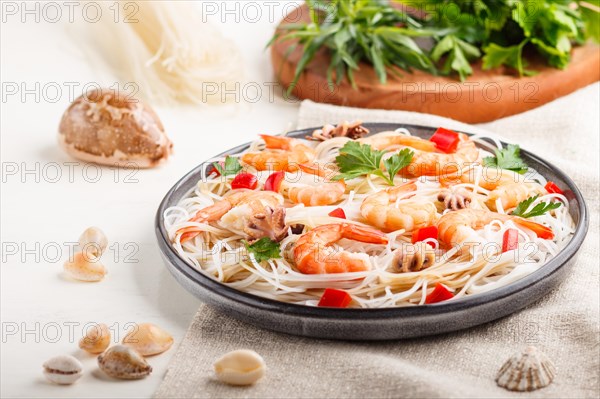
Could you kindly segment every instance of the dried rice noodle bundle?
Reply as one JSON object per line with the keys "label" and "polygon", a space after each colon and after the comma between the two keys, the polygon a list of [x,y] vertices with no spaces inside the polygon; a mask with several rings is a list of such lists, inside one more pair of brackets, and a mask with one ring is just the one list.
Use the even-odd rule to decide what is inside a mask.
{"label": "dried rice noodle bundle", "polygon": [[237,47],[214,27],[205,21],[193,2],[175,1],[128,1],[120,3],[120,16],[118,24],[114,20],[114,10],[107,10],[103,15],[111,16],[102,19],[96,28],[96,38],[106,57],[123,80],[138,83],[141,95],[154,103],[165,104],[181,103],[202,104],[221,102],[221,96],[209,95],[213,91],[232,87],[242,79],[241,56]]}

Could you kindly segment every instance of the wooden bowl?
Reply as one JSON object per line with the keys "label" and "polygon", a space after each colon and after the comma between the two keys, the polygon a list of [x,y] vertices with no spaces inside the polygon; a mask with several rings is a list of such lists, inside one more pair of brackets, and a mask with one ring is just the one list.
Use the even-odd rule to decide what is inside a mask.
{"label": "wooden bowl", "polygon": [[[331,91],[327,83],[326,74],[329,58],[325,49],[318,52],[313,60],[306,68],[292,92],[296,97],[320,102],[354,107],[412,111],[439,115],[470,123],[486,122],[526,111],[568,94],[600,79],[600,47],[594,43],[574,48],[569,66],[563,70],[545,66],[542,60],[531,60],[529,68],[540,72],[533,77],[516,77],[510,69],[502,67],[483,71],[480,63],[473,65],[473,74],[463,83],[454,76],[450,77],[434,76],[423,71],[406,72],[399,78],[388,75],[388,83],[384,85],[379,82],[372,65],[360,63],[360,70],[355,73],[357,89],[353,89],[346,78]],[[279,41],[272,46],[271,53],[272,64],[278,81],[286,88],[291,84],[297,64],[302,54],[302,46],[297,46],[295,50],[288,54],[290,48],[296,41]],[[288,14],[279,25],[309,20],[307,6],[303,5]]]}

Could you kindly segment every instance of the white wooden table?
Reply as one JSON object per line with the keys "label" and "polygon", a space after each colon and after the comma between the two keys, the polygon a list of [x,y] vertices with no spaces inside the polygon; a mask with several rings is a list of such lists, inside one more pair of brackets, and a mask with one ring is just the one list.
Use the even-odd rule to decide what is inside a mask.
{"label": "white wooden table", "polygon": [[[257,3],[262,14],[257,20],[251,9],[228,1],[228,14],[220,2],[213,2],[218,9],[210,18],[226,35],[237,42],[243,54],[247,80],[264,88],[257,103],[242,100],[236,106],[197,108],[155,108],[175,146],[175,153],[168,163],[158,169],[132,172],[90,166],[69,157],[57,147],[56,132],[60,118],[70,101],[70,86],[78,96],[87,82],[111,87],[117,80],[89,63],[83,54],[66,16],[54,24],[50,8],[43,14],[43,4],[27,3],[33,14],[25,13],[21,2],[3,2],[2,6],[1,51],[2,101],[1,106],[1,162],[2,166],[1,221],[2,265],[0,270],[2,339],[1,344],[1,397],[150,397],[157,387],[175,350],[149,359],[154,371],[148,379],[137,381],[116,381],[105,378],[97,368],[96,358],[79,350],[77,344],[87,323],[107,323],[116,336],[113,340],[121,339],[130,322],[153,322],[173,334],[177,346],[200,302],[176,283],[163,265],[155,240],[153,225],[156,208],[166,191],[185,173],[200,162],[235,145],[251,140],[259,133],[279,133],[294,126],[298,103],[270,96],[269,88],[274,82],[268,54],[264,47],[288,2]],[[102,259],[110,273],[101,283],[81,283],[68,280],[62,274],[62,265],[69,252],[69,243],[77,240],[80,233],[93,224],[105,230],[111,246]],[[82,360],[86,373],[76,385],[66,387],[47,384],[42,374],[42,362],[57,354],[73,354]]]}

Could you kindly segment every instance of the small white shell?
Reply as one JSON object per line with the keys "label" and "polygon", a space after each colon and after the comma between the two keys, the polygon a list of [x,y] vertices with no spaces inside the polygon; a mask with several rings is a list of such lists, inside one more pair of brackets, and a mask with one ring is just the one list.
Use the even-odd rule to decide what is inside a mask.
{"label": "small white shell", "polygon": [[531,391],[548,386],[553,381],[555,374],[555,366],[543,352],[539,351],[536,347],[528,346],[521,352],[514,355],[502,366],[497,375],[496,381],[499,386],[511,391]]}
{"label": "small white shell", "polygon": [[226,354],[214,363],[214,369],[218,379],[223,382],[232,385],[249,385],[253,384],[263,377],[266,369],[266,365],[262,357],[257,353],[251,350],[236,350]]}
{"label": "small white shell", "polygon": [[153,324],[149,323],[143,323],[133,327],[123,339],[123,344],[131,347],[135,349],[144,356],[150,356],[162,353],[169,349],[172,345],[174,340],[172,336],[164,330]]}
{"label": "small white shell", "polygon": [[89,282],[94,282],[101,281],[107,273],[107,270],[97,258],[91,258],[82,252],[77,252],[73,255],[73,259],[67,260],[64,265],[65,272],[71,277],[77,280]]}
{"label": "small white shell", "polygon": [[81,252],[92,255],[99,258],[108,246],[108,241],[106,236],[102,230],[97,227],[89,227],[82,233],[78,240]]}
{"label": "small white shell", "polygon": [[102,354],[98,356],[98,364],[100,369],[108,375],[114,378],[131,380],[132,379],[140,379],[146,377],[152,372],[152,368],[146,361],[141,354],[132,348],[122,345],[115,345]]}
{"label": "small white shell", "polygon": [[79,342],[79,347],[84,350],[90,353],[94,354],[98,354],[103,352],[107,349],[111,342],[111,336],[109,328],[106,324],[98,324],[88,329],[86,334]]}
{"label": "small white shell", "polygon": [[44,372],[45,377],[50,381],[57,384],[67,385],[75,383],[83,374],[83,367],[80,361],[73,356],[65,355],[57,356],[50,359],[43,364]]}

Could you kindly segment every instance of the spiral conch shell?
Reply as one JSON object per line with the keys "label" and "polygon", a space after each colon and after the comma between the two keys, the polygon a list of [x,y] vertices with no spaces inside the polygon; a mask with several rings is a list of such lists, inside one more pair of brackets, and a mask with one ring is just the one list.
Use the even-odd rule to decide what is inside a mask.
{"label": "spiral conch shell", "polygon": [[533,391],[547,386],[553,381],[555,374],[555,366],[543,352],[539,351],[536,347],[529,346],[522,351],[512,356],[502,367],[497,374],[496,381],[499,386],[512,391]]}
{"label": "spiral conch shell", "polygon": [[149,365],[141,354],[132,348],[122,345],[115,345],[100,355],[98,357],[98,364],[101,370],[113,378],[130,380],[143,378],[149,375],[152,371],[152,367]]}
{"label": "spiral conch shell", "polygon": [[149,323],[143,323],[135,326],[123,339],[123,344],[133,348],[144,356],[150,356],[162,353],[169,349],[173,343],[173,337],[168,333],[156,325]]}
{"label": "spiral conch shell", "polygon": [[104,352],[109,346],[111,342],[111,335],[107,325],[105,324],[99,324],[88,329],[86,334],[79,342],[79,347],[84,350],[90,353],[94,354],[98,354]]}

